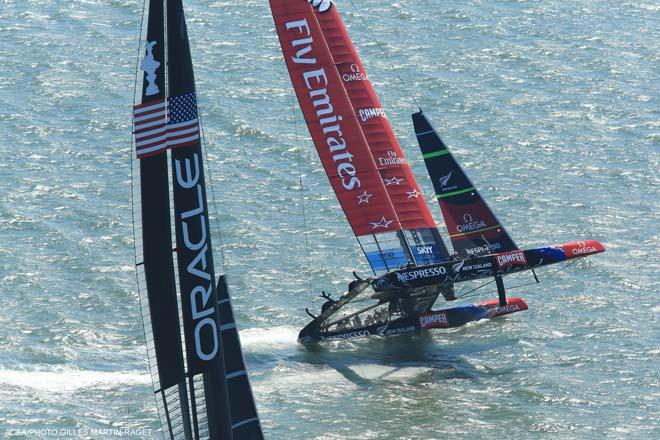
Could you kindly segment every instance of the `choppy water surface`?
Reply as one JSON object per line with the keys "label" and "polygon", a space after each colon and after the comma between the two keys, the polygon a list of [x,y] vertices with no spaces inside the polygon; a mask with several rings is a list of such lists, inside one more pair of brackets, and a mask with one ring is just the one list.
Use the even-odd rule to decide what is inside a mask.
{"label": "choppy water surface", "polygon": [[[420,105],[455,152],[518,243],[529,247],[584,238],[599,238],[609,249],[538,285],[518,290],[531,306],[528,312],[425,337],[343,342],[308,351],[295,344],[296,331],[307,322],[303,307],[318,307],[317,292],[342,290],[353,269],[368,270],[327,183],[296,106],[266,1],[190,1],[186,4],[220,226],[236,310],[261,417],[268,439],[613,438],[660,438],[660,355],[658,250],[660,133],[660,4],[656,1],[458,1],[338,2],[390,119],[437,214],[408,115]],[[147,437],[160,437],[148,371],[133,267],[130,195],[130,119],[141,5],[137,0],[6,1],[0,9],[0,309],[0,436],[12,429],[135,428],[152,430]],[[304,244],[303,198],[297,183],[302,172],[309,248]],[[520,276],[509,284],[528,283],[530,276]],[[315,292],[308,291],[310,266]]]}

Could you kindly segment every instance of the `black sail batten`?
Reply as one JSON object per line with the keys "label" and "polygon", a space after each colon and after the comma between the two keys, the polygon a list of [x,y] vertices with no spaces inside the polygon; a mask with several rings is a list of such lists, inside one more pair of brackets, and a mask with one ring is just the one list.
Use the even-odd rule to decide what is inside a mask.
{"label": "black sail batten", "polygon": [[412,115],[415,132],[445,221],[454,250],[463,258],[517,250],[518,248],[454,157],[421,111]]}
{"label": "black sail batten", "polygon": [[238,329],[235,322],[226,276],[224,274],[219,277],[217,287],[217,296],[221,327],[221,338],[225,356],[225,370],[227,380],[232,428],[234,439],[250,439],[258,440],[263,438],[257,411],[242,351]]}
{"label": "black sail batten", "polygon": [[[162,152],[136,161],[139,168],[139,186],[135,191],[135,196],[141,200],[139,215],[143,224],[139,230],[141,237],[141,264],[137,267],[139,279],[142,285],[141,296],[143,307],[143,319],[148,341],[150,364],[154,378],[154,386],[161,419],[171,438],[191,438],[191,432],[182,345],[173,257],[170,251],[172,247],[167,153]],[[145,54],[142,67],[144,71],[142,81],[141,105],[149,106],[165,100],[165,55],[164,10],[162,0],[149,3]],[[145,301],[142,297],[146,293]]]}
{"label": "black sail batten", "polygon": [[[232,439],[227,385],[224,368],[214,270],[201,145],[197,130],[197,135],[171,149],[171,160],[178,271],[184,327],[187,369],[191,394],[191,407],[196,418],[195,437],[206,436],[211,439]],[[168,127],[172,127],[179,120],[194,121],[197,117],[194,77],[183,7],[181,0],[167,0],[169,114]]]}

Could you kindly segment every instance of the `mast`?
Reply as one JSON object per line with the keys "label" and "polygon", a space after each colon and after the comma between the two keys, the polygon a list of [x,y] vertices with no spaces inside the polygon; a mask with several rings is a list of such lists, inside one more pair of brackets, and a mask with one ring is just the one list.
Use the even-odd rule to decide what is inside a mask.
{"label": "mast", "polygon": [[314,10],[322,32],[360,125],[396,213],[401,223],[404,237],[412,251],[414,262],[421,265],[437,264],[448,259],[448,252],[437,229],[435,222],[420,190],[410,166],[393,131],[366,71],[335,5],[331,5],[326,9],[320,7]]}
{"label": "mast", "polygon": [[446,146],[421,111],[412,115],[415,132],[446,224],[453,247],[461,258],[513,251],[519,249],[514,242]]}
{"label": "mast", "polygon": [[[401,232],[401,223],[379,172],[331,54],[322,33],[312,5],[303,0],[270,0],[271,8],[287,67],[307,125],[328,178],[351,227],[374,272],[379,273],[397,269],[413,259],[412,252]],[[319,2],[321,9],[329,7],[328,2]]]}

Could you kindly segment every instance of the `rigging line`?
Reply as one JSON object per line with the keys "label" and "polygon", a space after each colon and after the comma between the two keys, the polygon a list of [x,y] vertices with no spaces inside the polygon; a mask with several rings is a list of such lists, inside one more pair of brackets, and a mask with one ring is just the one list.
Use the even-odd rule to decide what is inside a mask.
{"label": "rigging line", "polygon": [[224,252],[224,246],[220,224],[220,212],[218,209],[213,182],[214,182],[210,165],[208,150],[203,121],[201,113],[198,107],[198,116],[200,131],[201,132],[202,148],[207,167],[208,183],[210,188],[213,207],[214,212],[216,216],[216,225],[215,230],[218,241],[220,252],[221,262],[224,273],[227,273],[227,268],[228,264]]}
{"label": "rigging line", "polygon": [[541,281],[543,281],[551,278],[559,272],[571,266],[576,264],[579,260],[580,259],[577,259],[561,267],[553,272],[551,272],[548,276],[541,279]]}
{"label": "rigging line", "polygon": [[[566,269],[576,264],[580,260],[575,260],[571,262],[550,273],[548,276],[541,278],[539,282],[545,281],[550,279],[554,277],[557,273]],[[463,299],[468,297],[468,295],[485,286],[495,281],[492,280],[479,286],[461,295],[457,296],[457,299]],[[526,283],[518,285],[508,287],[505,289],[510,290],[516,289],[518,288],[537,284],[536,280],[535,282]],[[495,291],[491,292],[484,292],[487,293],[494,293]],[[476,296],[475,294],[470,296]]]}
{"label": "rigging line", "polygon": [[301,148],[299,144],[299,140],[295,110],[295,97],[293,92],[290,91],[292,103],[291,107],[292,111],[292,116],[294,127],[294,132],[295,140],[294,142],[297,154],[298,171],[299,175],[299,184],[301,199],[301,206],[304,231],[306,258],[306,262],[308,277],[309,296],[311,296],[313,291],[312,284],[311,258],[310,254],[309,237],[305,205],[305,193],[303,183],[302,165],[301,156]]}
{"label": "rigging line", "polygon": [[[131,132],[130,137],[129,161],[130,166],[131,186],[131,214],[133,227],[132,227],[134,250],[134,260],[136,267],[136,279],[137,277],[137,265],[138,261],[137,254],[137,249],[135,223],[135,197],[134,193],[135,189],[134,178],[134,169],[133,155],[135,150],[134,147],[134,138]],[[140,28],[138,36],[138,44],[134,79],[133,90],[133,106],[135,106],[137,89],[138,77],[140,66],[140,57],[142,46],[142,36],[145,18],[146,0],[143,1],[142,14],[140,24]],[[131,111],[131,120],[133,117],[133,111]],[[139,281],[138,283],[138,292],[139,290]]]}
{"label": "rigging line", "polygon": [[[507,286],[506,289],[508,291],[532,285],[536,285],[538,283],[534,282],[532,283],[528,283],[512,286]],[[484,294],[488,294],[497,293],[497,291],[491,291],[487,292],[483,292],[473,293],[472,295],[468,295],[460,297],[462,299],[468,298],[469,297],[473,297]]]}
{"label": "rigging line", "polygon": [[[372,29],[371,28],[358,12],[357,14],[358,10],[353,0],[349,0],[351,7],[355,10],[355,14],[358,19],[362,23],[363,28],[368,29]],[[400,85],[405,85],[405,83],[397,68],[395,67],[393,71],[396,76],[398,81]],[[421,108],[413,92],[411,92],[408,90],[413,101],[416,107],[421,110]],[[397,64],[390,62],[393,60],[385,53],[385,58],[389,65],[394,66]],[[379,54],[383,54],[382,50]]]}
{"label": "rigging line", "polygon": [[[197,92],[196,85],[194,85],[194,90],[197,101],[197,117],[201,136],[200,141],[200,146],[203,152],[206,168],[207,182],[210,189],[213,208],[216,219],[215,234],[218,240],[222,268],[224,273],[227,273],[227,269],[228,263],[225,257],[222,231],[220,225],[220,213],[215,195],[214,182],[209,159],[209,155],[207,146],[209,145],[206,139],[203,118],[200,110],[199,95]],[[190,29],[187,29],[188,34],[190,38]],[[210,216],[209,212],[206,214]]]}
{"label": "rigging line", "polygon": [[484,287],[494,282],[494,279],[493,279],[473,289],[461,294],[457,296],[457,299],[461,298],[465,298],[468,294],[475,292],[475,291]]}

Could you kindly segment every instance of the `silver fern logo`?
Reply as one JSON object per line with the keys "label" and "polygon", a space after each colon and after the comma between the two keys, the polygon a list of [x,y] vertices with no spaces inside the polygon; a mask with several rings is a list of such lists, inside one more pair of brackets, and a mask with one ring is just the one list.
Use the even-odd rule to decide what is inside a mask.
{"label": "silver fern logo", "polygon": [[308,0],[308,2],[312,4],[313,7],[318,7],[320,12],[324,12],[328,10],[331,6],[332,4],[332,0]]}
{"label": "silver fern logo", "polygon": [[445,192],[454,190],[458,188],[458,186],[456,185],[448,186],[451,178],[452,176],[452,171],[451,171],[446,175],[439,178],[438,177],[438,181],[440,185],[440,191]]}
{"label": "silver fern logo", "polygon": [[452,173],[451,170],[448,174],[439,178],[440,186],[442,187],[446,187],[451,177]]}

